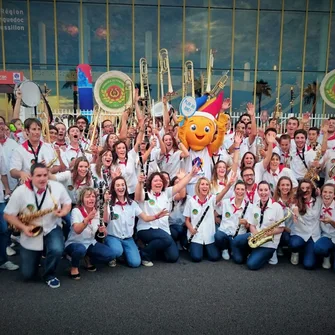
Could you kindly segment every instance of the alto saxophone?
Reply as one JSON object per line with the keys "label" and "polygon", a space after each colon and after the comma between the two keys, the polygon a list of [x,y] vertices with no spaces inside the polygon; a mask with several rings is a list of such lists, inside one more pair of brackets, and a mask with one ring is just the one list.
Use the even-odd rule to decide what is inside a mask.
{"label": "alto saxophone", "polygon": [[287,220],[292,214],[292,213],[289,209],[287,215],[280,220],[265,228],[261,230],[254,235],[251,235],[248,239],[248,245],[252,248],[256,248],[262,245],[267,242],[272,241],[273,243],[274,239],[274,235],[269,235],[267,234],[276,228],[283,222]]}
{"label": "alto saxophone", "polygon": [[[312,166],[312,167],[309,168],[304,176],[304,179],[307,179],[311,181],[315,188],[317,188],[316,182],[320,181],[319,172],[317,168]],[[322,152],[321,147],[320,147],[317,152],[314,161],[318,161],[320,160],[322,156]]]}

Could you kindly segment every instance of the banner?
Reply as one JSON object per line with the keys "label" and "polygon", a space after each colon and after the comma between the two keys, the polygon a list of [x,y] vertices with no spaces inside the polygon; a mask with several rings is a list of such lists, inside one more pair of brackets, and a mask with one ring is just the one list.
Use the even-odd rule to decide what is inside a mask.
{"label": "banner", "polygon": [[81,114],[87,117],[90,123],[93,112],[93,94],[92,75],[91,66],[87,64],[79,64],[77,67],[77,83],[79,99],[79,106]]}

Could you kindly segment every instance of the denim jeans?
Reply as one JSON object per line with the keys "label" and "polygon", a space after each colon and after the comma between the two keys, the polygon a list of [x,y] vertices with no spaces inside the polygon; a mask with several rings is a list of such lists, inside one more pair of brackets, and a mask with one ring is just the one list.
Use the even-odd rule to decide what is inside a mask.
{"label": "denim jeans", "polygon": [[126,260],[129,267],[135,268],[140,266],[141,264],[141,259],[139,251],[137,246],[135,243],[133,238],[121,239],[117,237],[109,235],[105,238],[105,245],[109,247],[113,255],[113,259],[119,257],[123,254],[124,254]]}
{"label": "denim jeans", "polygon": [[193,262],[198,262],[202,261],[203,257],[203,252],[205,248],[207,255],[209,261],[218,261],[220,258],[220,254],[219,250],[216,246],[215,243],[204,245],[197,243],[191,242],[190,245],[190,256]]}
{"label": "denim jeans", "polygon": [[153,229],[152,228],[145,230],[140,230],[137,234],[140,240],[141,240],[147,245],[140,252],[142,260],[151,261],[155,256],[158,251],[162,251],[164,255],[166,261],[172,263],[177,261],[179,257],[179,251],[172,237],[168,233],[161,229]]}
{"label": "denim jeans", "polygon": [[314,269],[316,262],[316,256],[314,252],[314,247],[315,243],[311,237],[306,243],[300,236],[294,235],[292,235],[290,239],[289,245],[294,253],[296,253],[302,251],[304,252],[303,264],[306,269]]}
{"label": "denim jeans", "polygon": [[[44,248],[46,255],[44,265],[43,279],[46,281],[53,279],[56,275],[56,269],[59,262],[62,256],[64,249],[64,242],[62,230],[60,227],[57,227],[54,229],[44,237]],[[42,255],[42,251],[28,250],[21,246],[20,252],[21,264],[20,268],[24,279],[27,280],[33,279],[37,275],[40,261]]]}
{"label": "denim jeans", "polygon": [[172,224],[174,225],[170,225],[171,236],[175,242],[179,241],[182,246],[185,247],[187,246],[187,229],[185,225]]}
{"label": "denim jeans", "polygon": [[90,245],[87,250],[84,245],[80,243],[72,243],[65,248],[65,252],[71,257],[71,263],[72,267],[78,268],[80,264],[80,260],[84,258],[86,255],[89,256],[92,264],[99,263],[107,263],[114,259],[112,252],[108,246],[99,242],[94,245]]}
{"label": "denim jeans", "polygon": [[284,231],[281,236],[280,242],[279,246],[287,246],[289,245],[290,237],[291,237],[289,232],[285,231]]}
{"label": "denim jeans", "polygon": [[236,236],[232,241],[231,243],[233,252],[232,257],[235,263],[240,264],[244,263],[248,255],[251,251],[251,249],[248,244],[248,237],[252,234],[248,233],[244,233],[246,234],[241,234]]}
{"label": "denim jeans", "polygon": [[227,235],[227,234],[219,230],[218,229],[214,236],[215,238],[215,244],[218,248],[220,251],[228,249],[231,249],[233,255],[235,252],[239,253],[239,251],[233,243],[233,238],[231,235]]}
{"label": "denim jeans", "polygon": [[[335,245],[330,238],[326,237],[321,237],[316,243],[315,241],[314,250],[315,254],[324,257],[329,257],[331,253],[331,252],[335,250]],[[335,271],[335,258],[334,256],[333,264],[333,268]]]}
{"label": "denim jeans", "polygon": [[8,229],[7,223],[4,219],[3,213],[6,205],[6,203],[0,203],[0,266],[8,261],[7,253],[6,252],[6,248],[8,245],[9,234]]}
{"label": "denim jeans", "polygon": [[254,249],[253,249],[250,254],[247,261],[247,265],[250,270],[257,270],[264,266],[270,260],[273,255],[273,254],[276,249],[274,248],[258,247]]}
{"label": "denim jeans", "polygon": [[63,234],[66,241],[68,238],[69,233],[71,228],[71,212],[66,215],[67,216],[62,217],[63,228]]}

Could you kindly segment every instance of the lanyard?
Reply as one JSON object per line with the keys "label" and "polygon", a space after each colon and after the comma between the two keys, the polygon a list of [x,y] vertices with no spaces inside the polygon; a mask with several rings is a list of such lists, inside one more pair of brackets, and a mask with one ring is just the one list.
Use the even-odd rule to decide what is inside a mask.
{"label": "lanyard", "polygon": [[260,227],[262,226],[264,217],[264,213],[267,207],[269,200],[267,200],[267,201],[263,207],[261,207],[260,223]]}
{"label": "lanyard", "polygon": [[35,159],[35,163],[39,162],[38,161],[38,157],[41,146],[41,141],[39,144],[37,148],[37,151],[35,152],[32,145],[28,139],[28,145],[31,150],[33,154]]}
{"label": "lanyard", "polygon": [[303,163],[306,169],[308,169],[307,165],[305,161],[304,152],[305,152],[305,148],[303,148],[302,153],[302,155],[300,155],[300,153],[298,149],[297,148],[297,153],[299,157]]}
{"label": "lanyard", "polygon": [[46,188],[44,192],[40,203],[38,203],[38,201],[36,193],[34,191],[35,201],[35,202],[37,209],[38,212],[41,208],[44,202],[46,195],[47,190]]}

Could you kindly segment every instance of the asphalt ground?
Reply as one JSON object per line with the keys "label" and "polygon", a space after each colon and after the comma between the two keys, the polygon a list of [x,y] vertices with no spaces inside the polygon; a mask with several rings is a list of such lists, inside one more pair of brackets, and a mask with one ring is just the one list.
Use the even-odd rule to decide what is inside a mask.
{"label": "asphalt ground", "polygon": [[[42,282],[23,283],[18,271],[0,271],[0,334],[259,334],[335,334],[335,271],[319,268],[312,271],[304,270],[302,266],[292,266],[287,258],[279,258],[279,264],[274,266],[268,265],[264,268],[255,272],[248,270],[245,265],[237,265],[230,261],[192,263],[185,251],[176,265],[157,261],[152,268],[141,267],[137,269],[131,269],[121,264],[114,268],[99,265],[97,273],[90,273],[81,268],[81,279],[77,282],[68,277],[69,262],[63,258],[59,267],[60,288],[52,289]],[[18,263],[18,256],[9,258]]]}

